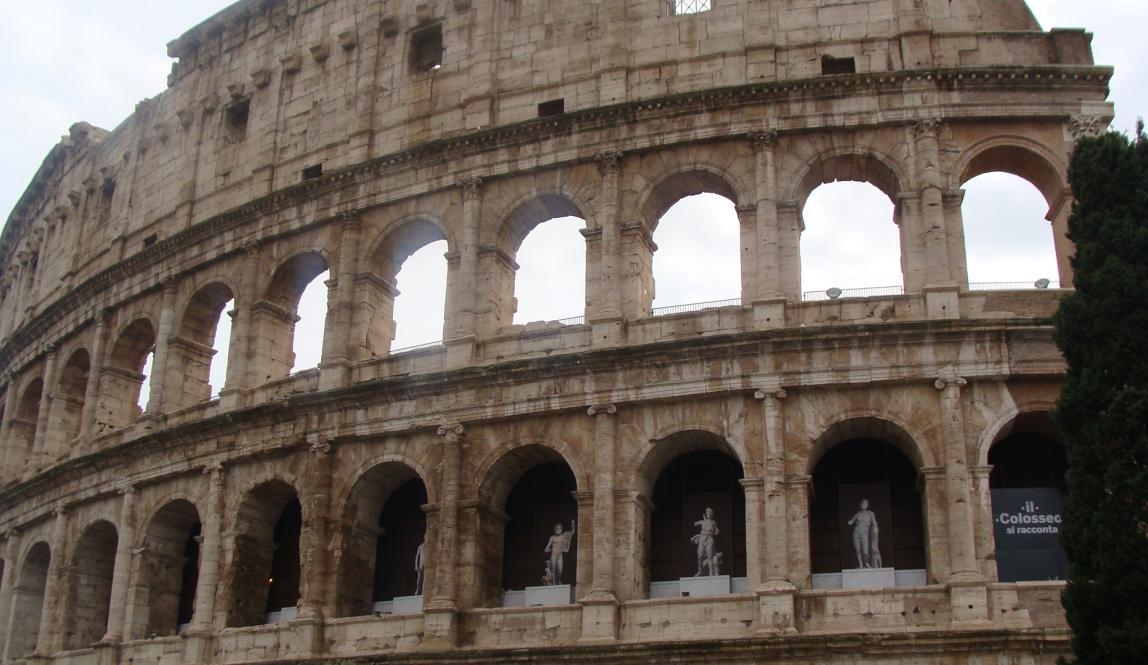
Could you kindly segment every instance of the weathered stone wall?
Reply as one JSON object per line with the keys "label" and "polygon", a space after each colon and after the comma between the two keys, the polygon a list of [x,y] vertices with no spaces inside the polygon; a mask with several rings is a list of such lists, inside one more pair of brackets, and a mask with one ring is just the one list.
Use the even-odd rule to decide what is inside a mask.
{"label": "weathered stone wall", "polygon": [[[1065,165],[1074,140],[1108,122],[1107,69],[1093,65],[1086,32],[1040,30],[1021,1],[715,2],[711,11],[674,17],[666,1],[240,2],[172,43],[172,84],[111,133],[80,124],[48,157],[0,238],[4,269],[0,303],[0,533],[0,637],[6,662],[33,657],[80,665],[111,662],[197,663],[360,656],[499,663],[524,646],[539,660],[751,661],[755,658],[939,663],[1050,662],[1068,643],[1055,583],[997,583],[989,492],[988,450],[1019,417],[1048,412],[1058,393],[1064,364],[1049,335],[1059,291],[970,292],[964,255],[961,185],[983,172],[1006,171],[1030,180],[1048,200],[1062,281],[1070,281]],[[916,468],[925,524],[926,586],[862,591],[812,589],[809,510],[813,467],[835,445],[862,436],[893,443]],[[741,464],[746,504],[747,591],[720,598],[649,599],[652,493],[658,474],[679,454],[718,449]],[[800,280],[801,209],[813,188],[836,179],[870,181],[897,203],[904,295],[807,301]],[[555,608],[500,608],[504,510],[510,489],[531,467],[562,461],[576,480],[578,603]],[[673,202],[703,191],[729,197],[741,219],[741,304],[653,317],[652,230]],[[536,224],[567,213],[585,218],[586,306],[580,322],[513,325],[515,252]],[[392,490],[416,477],[425,484],[429,556],[423,613],[366,615],[377,514]],[[414,249],[446,239],[448,276],[443,344],[393,354],[395,274]],[[297,497],[303,512],[298,618],[260,626],[277,517]],[[303,284],[329,268],[329,302],[320,368],[290,375],[296,306]],[[193,528],[201,528],[193,618],[182,639],[175,638],[184,549]],[[227,379],[219,399],[207,399],[213,325],[224,314],[234,319]],[[441,67],[417,72],[418,49],[441,27]],[[134,406],[145,355],[155,350],[146,413]],[[561,99],[562,113],[540,117],[539,104]],[[824,73],[852,57],[855,74]]]}

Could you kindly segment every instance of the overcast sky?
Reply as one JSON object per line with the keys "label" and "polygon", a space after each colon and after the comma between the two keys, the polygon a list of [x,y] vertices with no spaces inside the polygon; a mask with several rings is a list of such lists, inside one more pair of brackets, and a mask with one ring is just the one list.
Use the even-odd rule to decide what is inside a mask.
{"label": "overcast sky", "polygon": [[[171,64],[165,44],[231,2],[227,0],[6,0],[0,7],[0,129],[7,151],[0,168],[0,209],[5,219],[47,153],[73,123],[82,120],[110,130],[130,114],[138,101],[164,91]],[[841,182],[815,190],[804,212],[807,229],[802,240],[804,290],[897,285],[901,282],[896,228],[892,222],[892,204],[871,186]],[[990,174],[969,183],[964,207],[971,282],[1019,281],[1029,283],[1040,277],[1057,277],[1044,200],[1030,186],[1009,176]],[[680,202],[662,221],[654,238],[661,248],[655,257],[656,306],[737,298],[737,225],[729,204],[712,196]],[[1140,34],[1148,24],[1148,0],[1030,0],[1030,5],[1044,27],[1083,27],[1092,32],[1096,63],[1116,66],[1111,98],[1117,104],[1116,129],[1131,129],[1138,115],[1148,114],[1148,41]],[[520,252],[518,322],[575,317],[583,312],[580,221],[564,220],[540,226]],[[397,347],[437,340],[441,335],[441,283],[433,274],[443,266],[442,247],[434,246],[413,256],[400,276]]]}

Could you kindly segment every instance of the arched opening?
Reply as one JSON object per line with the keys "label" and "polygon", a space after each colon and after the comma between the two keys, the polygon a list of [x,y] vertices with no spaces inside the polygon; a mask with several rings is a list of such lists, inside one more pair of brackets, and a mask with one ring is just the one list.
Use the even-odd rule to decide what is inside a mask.
{"label": "arched opening", "polygon": [[37,377],[26,386],[17,405],[14,416],[9,424],[8,439],[5,443],[6,449],[6,478],[14,478],[19,476],[30,461],[32,456],[43,390],[43,380]]}
{"label": "arched opening", "polygon": [[998,171],[976,176],[964,184],[964,197],[961,210],[964,228],[965,248],[970,289],[1033,288],[1038,279],[1049,279],[1059,286],[1057,261],[1052,226],[1046,218],[1048,206],[1042,194],[1033,184],[1018,176]]}
{"label": "arched opening", "polygon": [[81,535],[72,557],[66,608],[67,618],[64,623],[64,648],[69,650],[89,647],[103,638],[107,631],[116,550],[118,541],[116,528],[109,522],[100,520],[87,527]]}
{"label": "arched opening", "polygon": [[[426,588],[427,542],[427,522],[423,507],[428,501],[426,486],[413,469],[401,463],[389,462],[371,468],[356,481],[344,515],[344,543],[350,544],[341,551],[340,581],[337,591],[338,616],[359,616],[373,612],[402,614],[421,611],[423,594]],[[364,580],[373,580],[371,585],[364,584]]]}
{"label": "arched opening", "polygon": [[643,558],[649,564],[649,598],[722,595],[746,590],[746,511],[744,491],[740,482],[744,475],[742,467],[726,442],[718,436],[702,431],[677,432],[659,443],[643,465],[644,476],[660,469],[649,493],[652,505],[649,521],[649,533]]}
{"label": "arched opening", "polygon": [[57,452],[70,443],[78,436],[81,428],[85,396],[89,380],[90,360],[88,352],[83,349],[77,349],[70,356],[61,373],[59,385],[52,402],[53,415],[48,426],[52,428],[50,449]]}
{"label": "arched opening", "polygon": [[300,540],[302,528],[302,509],[295,490],[286,483],[276,480],[263,483],[251,491],[240,505],[235,534],[231,590],[233,595],[226,622],[228,627],[256,625],[294,618],[296,605],[300,597]]}
{"label": "arched opening", "polygon": [[177,635],[190,624],[194,613],[196,585],[198,580],[201,525],[198,511],[189,501],[180,499],[168,503],[156,513],[148,526],[140,556],[140,580],[133,596],[135,604],[129,635],[134,639]]}
{"label": "arched opening", "polygon": [[249,385],[254,386],[285,378],[292,373],[315,367],[321,358],[326,321],[328,265],[319,252],[311,251],[294,256],[283,263],[276,272],[263,300],[253,306],[251,321],[254,342],[249,349]]}
{"label": "arched opening", "polygon": [[446,293],[447,269],[446,253],[448,249],[444,232],[438,224],[423,218],[417,218],[403,223],[388,233],[373,251],[369,260],[370,270],[380,279],[364,281],[358,285],[360,296],[356,338],[362,347],[358,355],[363,358],[384,356],[391,352],[443,339],[443,327]]}
{"label": "arched opening", "polygon": [[9,659],[15,660],[27,655],[36,650],[41,624],[45,592],[51,556],[50,548],[45,542],[35,543],[25,557],[17,582],[13,589],[13,598],[11,614],[9,619],[10,631],[8,637],[9,642],[7,652]]}
{"label": "arched opening", "polygon": [[900,294],[903,289],[901,246],[893,202],[881,189],[867,182],[841,181],[817,185],[807,198],[802,213],[804,227],[800,237],[801,279],[804,300],[818,300],[828,298],[826,291],[831,288],[841,289],[843,297],[859,297]]}
{"label": "arched opening", "polygon": [[226,314],[234,307],[234,296],[230,288],[220,283],[213,283],[197,291],[188,303],[178,328],[178,335],[172,338],[169,354],[173,367],[181,370],[170,372],[166,379],[173,385],[165,392],[176,408],[193,406],[217,395],[225,382],[230,346],[231,316]]}
{"label": "arched opening", "polygon": [[155,333],[150,321],[141,318],[134,321],[121,332],[113,348],[104,369],[100,393],[100,407],[98,415],[98,426],[101,433],[128,425],[140,417],[146,407],[148,391],[145,382],[149,372],[155,343]]}
{"label": "arched opening", "polygon": [[580,232],[587,226],[584,219],[574,215],[552,218],[536,225],[526,236],[516,250],[515,259],[519,266],[515,274],[514,292],[516,307],[513,319],[514,323],[566,320],[583,316],[585,309],[585,242]]}
{"label": "arched opening", "polygon": [[572,603],[576,596],[577,568],[577,504],[573,496],[576,486],[574,475],[565,463],[555,461],[534,466],[520,477],[507,496],[504,511],[508,518],[503,533],[501,579],[504,606],[560,605]]}
{"label": "arched opening", "polygon": [[1060,543],[1060,533],[1066,490],[1065,476],[1066,454],[1047,413],[1021,414],[989,449],[990,483],[997,572],[1000,582],[1065,579],[1067,575],[1067,559]]}
{"label": "arched opening", "polygon": [[812,588],[874,588],[924,585],[926,580],[925,528],[922,499],[917,487],[917,469],[897,446],[885,440],[865,437],[848,439],[832,447],[817,464],[812,475],[812,499],[809,516]]}
{"label": "arched opening", "polygon": [[396,288],[399,293],[394,303],[395,340],[392,346],[397,350],[431,343],[443,339],[444,312],[446,295],[447,265],[446,257],[447,244],[446,240],[437,240],[420,248],[408,257],[395,277]]}
{"label": "arched opening", "polygon": [[[673,313],[708,307],[740,304],[742,281],[740,256],[741,228],[731,190],[723,188],[723,193],[702,193],[683,196],[673,203],[658,220],[653,236],[656,251],[653,257],[654,296],[651,307],[654,314]],[[683,310],[684,305],[694,306]]]}

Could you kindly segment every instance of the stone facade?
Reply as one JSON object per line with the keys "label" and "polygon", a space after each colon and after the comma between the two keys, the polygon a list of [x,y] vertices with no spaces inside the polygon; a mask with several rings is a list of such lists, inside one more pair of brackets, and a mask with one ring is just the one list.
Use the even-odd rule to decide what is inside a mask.
{"label": "stone facade", "polygon": [[[171,43],[171,85],[111,133],[80,123],[46,158],[1,235],[0,623],[3,660],[82,665],[356,659],[411,662],[698,662],[1051,663],[1068,647],[1058,582],[998,582],[991,522],[989,448],[1052,407],[1065,369],[1049,332],[1058,290],[970,292],[965,265],[961,185],[983,172],[1008,171],[1031,181],[1048,200],[1062,283],[1070,283],[1066,162],[1075,138],[1107,126],[1109,69],[1093,65],[1087,32],[1040,29],[1021,0],[716,0],[696,14],[665,0],[243,0]],[[914,467],[921,515],[924,584],[859,591],[812,588],[811,475],[837,444],[861,439],[887,442]],[[655,484],[676,458],[716,450],[740,468],[745,590],[714,597],[650,598]],[[802,205],[814,187],[837,180],[870,181],[896,203],[905,294],[830,300],[803,299],[799,247]],[[676,200],[703,191],[734,201],[741,224],[741,304],[653,317],[653,227]],[[574,478],[576,603],[551,607],[501,607],[509,496],[530,470],[557,463]],[[586,308],[581,322],[513,325],[515,251],[536,224],[569,213],[585,218]],[[422,481],[428,553],[423,611],[403,615],[373,611],[362,587],[374,569],[379,513],[402,485]],[[395,273],[414,249],[443,238],[450,247],[443,344],[392,354]],[[291,375],[294,322],[302,286],[329,269],[329,301],[320,367]],[[227,384],[214,400],[206,381],[215,321],[235,299]],[[295,611],[265,624],[270,569],[298,576]],[[155,350],[146,412],[136,407],[144,356]],[[297,512],[293,541],[282,515]]]}

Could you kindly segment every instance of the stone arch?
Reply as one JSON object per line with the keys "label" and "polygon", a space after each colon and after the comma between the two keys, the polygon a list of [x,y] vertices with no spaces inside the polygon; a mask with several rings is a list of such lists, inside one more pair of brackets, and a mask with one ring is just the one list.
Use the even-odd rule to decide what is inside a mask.
{"label": "stone arch", "polygon": [[68,444],[79,435],[82,424],[82,416],[85,403],[85,396],[90,378],[91,359],[88,350],[82,347],[76,349],[71,353],[61,371],[57,388],[54,392],[52,405],[53,417],[49,427],[54,427],[53,438],[57,447]]}
{"label": "stone arch", "polygon": [[86,648],[99,641],[107,633],[118,535],[116,527],[109,521],[100,519],[92,522],[83,529],[72,553],[67,589],[66,616],[64,623],[64,649]]}
{"label": "stone arch", "polygon": [[661,472],[675,459],[686,453],[704,450],[711,450],[727,454],[745,469],[749,467],[747,453],[743,447],[730,442],[721,428],[697,423],[691,424],[677,423],[658,431],[650,440],[634,468],[631,485],[640,495],[649,498],[654,485]]}
{"label": "stone arch", "polygon": [[910,433],[910,426],[889,414],[876,415],[872,414],[851,414],[836,420],[827,426],[817,438],[812,440],[807,456],[804,470],[805,474],[811,474],[824,455],[836,445],[848,440],[868,438],[885,440],[901,451],[912,464],[918,469],[935,465],[931,451],[922,438]]}
{"label": "stone arch", "polygon": [[180,497],[168,499],[149,516],[139,544],[140,553],[138,578],[134,585],[132,623],[127,629],[130,639],[176,635],[183,624],[191,623],[199,566],[199,537],[202,529],[199,511],[191,499]]}
{"label": "stone arch", "polygon": [[1050,413],[1055,407],[1055,400],[1030,400],[1017,404],[1011,404],[997,415],[981,432],[976,445],[976,464],[982,466],[987,465],[991,447],[1010,434],[1016,423],[1018,418],[1025,414],[1040,413]]}
{"label": "stone arch", "polygon": [[15,660],[35,651],[39,640],[45,594],[52,555],[49,545],[42,540],[31,545],[26,552],[19,568],[17,582],[14,589],[6,653],[7,659]]}
{"label": "stone arch", "polygon": [[517,252],[524,239],[540,224],[554,218],[572,216],[587,219],[587,205],[577,194],[560,189],[554,190],[534,190],[521,195],[508,203],[496,218],[501,220],[498,236],[498,245],[511,255]]}
{"label": "stone arch", "polygon": [[[213,280],[200,288],[189,298],[178,320],[177,332],[171,341],[169,353],[169,366],[179,371],[168,372],[164,378],[171,384],[165,394],[174,408],[189,407],[211,398],[210,372],[212,360],[216,353],[215,347],[219,340],[215,339],[221,317],[228,314],[224,310],[227,303],[236,299],[235,290],[227,283],[221,280]],[[232,348],[230,353],[234,354],[237,350]]]}
{"label": "stone arch", "polygon": [[307,287],[319,276],[328,270],[331,264],[324,251],[315,249],[300,251],[279,263],[262,294],[262,299],[253,305],[251,317],[252,339],[257,341],[247,350],[249,358],[248,371],[249,385],[253,386],[288,377],[295,362],[294,341],[296,324],[299,320],[298,309],[299,301]]}
{"label": "stone arch", "polygon": [[15,406],[14,414],[8,425],[7,439],[4,443],[5,449],[6,478],[17,478],[28,463],[32,462],[40,409],[44,408],[42,404],[44,388],[43,379],[38,375],[29,379],[18,394],[20,399]]}
{"label": "stone arch", "polygon": [[[301,573],[300,569],[302,505],[294,484],[275,477],[250,485],[234,514],[231,533],[232,549],[229,590],[232,596],[226,610],[226,626],[231,627],[263,624],[269,610],[295,605],[300,595]],[[281,572],[277,578],[274,571]]]}
{"label": "stone arch", "polygon": [[999,171],[1012,174],[1029,182],[1043,195],[1051,210],[1068,188],[1066,166],[1042,144],[1024,137],[1013,136],[988,138],[966,148],[961,155],[953,172],[955,176],[951,189],[958,189],[970,180],[986,173]]}
{"label": "stone arch", "polygon": [[[101,395],[98,422],[101,430],[115,429],[133,423],[142,413],[138,401],[145,378],[143,372],[148,356],[153,352],[156,340],[155,326],[149,317],[141,316],[122,327],[116,336],[115,341],[108,353],[101,379]],[[163,377],[154,377],[156,381]]]}
{"label": "stone arch", "polygon": [[510,442],[502,444],[483,458],[476,466],[475,478],[480,480],[473,490],[479,501],[493,507],[503,505],[514,483],[524,472],[537,465],[552,462],[560,462],[566,464],[574,474],[578,491],[588,488],[589,478],[584,474],[579,458],[568,444],[557,440],[533,438],[533,443]]}
{"label": "stone arch", "polygon": [[872,147],[839,147],[823,151],[806,160],[803,167],[798,169],[794,177],[784,188],[785,200],[797,201],[799,210],[803,208],[810,194],[820,185],[842,181],[866,182],[873,185],[896,203],[901,192],[908,191],[907,179],[902,173],[897,160]]}
{"label": "stone arch", "polygon": [[705,193],[717,194],[730,200],[736,205],[742,205],[751,198],[743,189],[737,179],[728,170],[702,162],[678,168],[661,175],[638,196],[638,208],[651,232],[655,229],[659,220],[675,203],[688,196]]}
{"label": "stone arch", "polygon": [[[380,539],[385,536],[380,523],[390,500],[397,493],[405,493],[413,483],[421,487],[424,498],[430,494],[426,483],[417,468],[404,461],[391,460],[377,461],[356,475],[341,504],[341,523],[340,536],[342,545],[337,564],[339,582],[336,586],[336,616],[356,616],[370,614],[374,600],[374,585],[363,584],[365,580],[377,580],[379,568]],[[414,520],[425,530],[426,522],[421,509]],[[402,561],[402,570],[407,570],[412,561]]]}

